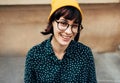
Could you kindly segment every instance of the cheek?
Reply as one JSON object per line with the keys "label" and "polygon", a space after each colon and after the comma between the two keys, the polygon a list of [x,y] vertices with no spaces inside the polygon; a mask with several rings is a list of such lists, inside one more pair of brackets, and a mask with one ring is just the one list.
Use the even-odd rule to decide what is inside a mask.
{"label": "cheek", "polygon": [[55,23],[53,23],[53,31],[54,35],[58,35],[56,34],[60,33],[59,29],[57,28],[57,24]]}
{"label": "cheek", "polygon": [[74,33],[74,37],[75,36],[79,33]]}
{"label": "cheek", "polygon": [[73,35],[72,39],[74,40],[74,39],[78,33],[73,33]]}
{"label": "cheek", "polygon": [[58,32],[56,28],[57,27],[53,27],[53,32],[55,36]]}
{"label": "cheek", "polygon": [[56,31],[57,24],[54,22],[52,23],[53,27],[53,33],[57,32]]}

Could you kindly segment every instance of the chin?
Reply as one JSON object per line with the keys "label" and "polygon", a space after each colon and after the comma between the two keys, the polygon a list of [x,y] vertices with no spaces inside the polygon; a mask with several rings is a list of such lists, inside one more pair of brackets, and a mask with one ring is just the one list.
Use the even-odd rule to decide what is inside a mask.
{"label": "chin", "polygon": [[59,43],[63,46],[68,46],[70,42],[61,42]]}

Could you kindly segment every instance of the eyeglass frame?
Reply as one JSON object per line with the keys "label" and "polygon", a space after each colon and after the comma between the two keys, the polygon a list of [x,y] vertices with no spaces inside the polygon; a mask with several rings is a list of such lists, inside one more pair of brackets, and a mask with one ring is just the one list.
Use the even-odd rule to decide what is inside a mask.
{"label": "eyeglass frame", "polygon": [[[56,20],[55,21],[57,24],[58,29],[62,31],[66,31],[69,27],[70,26],[71,26],[71,30],[74,34],[75,33],[77,32],[75,32],[72,30],[73,26],[74,25],[71,25],[66,22],[67,24],[67,25],[66,29],[62,30],[59,28],[59,23],[62,23]],[[78,25],[77,30],[78,33],[79,28],[80,26],[80,32],[83,28],[83,26],[82,25]]]}

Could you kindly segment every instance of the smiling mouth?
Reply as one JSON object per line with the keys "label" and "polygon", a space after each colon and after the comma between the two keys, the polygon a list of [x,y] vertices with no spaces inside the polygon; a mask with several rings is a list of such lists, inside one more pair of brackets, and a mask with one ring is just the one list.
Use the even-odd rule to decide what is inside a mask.
{"label": "smiling mouth", "polygon": [[71,38],[71,36],[60,35],[62,36],[60,37],[62,37],[64,41],[69,41]]}

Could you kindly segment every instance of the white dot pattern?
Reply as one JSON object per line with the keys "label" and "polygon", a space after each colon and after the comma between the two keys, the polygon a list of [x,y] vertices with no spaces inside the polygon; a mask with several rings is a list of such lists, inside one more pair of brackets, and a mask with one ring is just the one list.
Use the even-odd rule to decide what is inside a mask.
{"label": "white dot pattern", "polygon": [[66,50],[66,52],[62,60],[58,60],[53,51],[51,43],[50,44],[51,38],[47,39],[49,40],[46,40],[40,44],[33,47],[28,53],[26,57],[25,69],[24,82],[27,83],[97,83],[96,78],[95,68],[94,59],[91,51],[89,47],[86,46],[81,43],[73,41],[71,41],[71,42]]}

